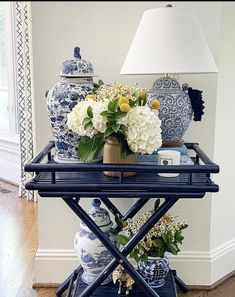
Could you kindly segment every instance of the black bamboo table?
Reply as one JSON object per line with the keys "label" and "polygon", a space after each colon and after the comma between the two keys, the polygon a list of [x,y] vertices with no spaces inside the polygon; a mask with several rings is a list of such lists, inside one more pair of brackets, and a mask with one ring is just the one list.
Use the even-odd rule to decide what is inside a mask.
{"label": "black bamboo table", "polygon": [[[203,198],[206,192],[218,192],[219,186],[212,181],[211,174],[219,173],[219,166],[210,160],[197,143],[186,143],[187,150],[192,152],[194,165],[172,165],[168,166],[158,165],[153,162],[144,162],[132,165],[94,163],[96,164],[60,164],[53,161],[54,142],[50,142],[30,163],[25,166],[25,171],[34,172],[34,176],[26,185],[27,190],[37,190],[41,197],[52,198],[61,198],[71,209],[89,228],[112,254],[113,259],[96,279],[89,285],[85,285],[80,278],[82,268],[78,267],[61,285],[56,291],[56,295],[60,296],[66,291],[67,297],[94,297],[117,296],[117,287],[111,284],[99,286],[120,262],[136,283],[130,294],[134,296],[161,297],[177,297],[175,283],[185,292],[189,290],[187,286],[177,275],[175,271],[171,270],[163,287],[156,289],[151,288],[139,274],[126,257],[136,245],[153,226],[179,199],[198,199]],[[107,239],[99,228],[87,214],[85,210],[79,205],[80,200],[92,197],[98,197],[114,215],[118,214],[125,220],[132,217],[146,204],[149,199],[159,197],[164,201],[148,220],[124,247],[120,250]],[[123,215],[109,198],[133,199],[136,203]],[[106,177],[102,171],[120,171],[120,177]],[[178,177],[161,177],[156,174],[159,173],[179,173]],[[136,176],[130,177],[124,177],[124,172],[137,172]],[[119,231],[119,227],[115,226],[115,230]]]}

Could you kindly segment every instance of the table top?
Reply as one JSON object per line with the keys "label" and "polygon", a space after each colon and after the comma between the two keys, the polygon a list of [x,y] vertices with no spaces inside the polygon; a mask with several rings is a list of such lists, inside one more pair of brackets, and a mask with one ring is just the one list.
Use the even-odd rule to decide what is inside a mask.
{"label": "table top", "polygon": [[[206,192],[218,192],[219,188],[211,179],[211,173],[219,173],[219,166],[212,162],[201,149],[198,144],[192,143],[186,143],[186,148],[194,153],[193,159],[195,165],[167,165],[169,166],[158,165],[153,162],[141,162],[137,164],[104,164],[100,163],[86,164],[66,164],[54,163],[53,158],[54,142],[50,142],[30,163],[25,166],[25,170],[36,174],[26,185],[26,189],[31,190],[38,190],[41,197],[94,197],[105,196],[118,198],[127,197],[159,197],[163,197],[200,198],[204,196]],[[120,177],[107,177],[102,173],[107,170],[112,171],[120,171]],[[158,176],[157,172],[172,173],[179,173],[178,177],[162,177]],[[123,177],[126,171],[136,172],[136,176],[128,177]]]}

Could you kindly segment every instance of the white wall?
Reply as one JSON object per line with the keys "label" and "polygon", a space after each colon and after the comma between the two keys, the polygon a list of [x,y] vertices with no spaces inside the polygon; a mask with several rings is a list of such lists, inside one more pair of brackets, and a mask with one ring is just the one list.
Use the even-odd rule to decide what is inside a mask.
{"label": "white wall", "polygon": [[[71,58],[74,46],[80,46],[82,57],[91,61],[95,67],[95,71],[105,82],[116,81],[116,80],[130,83],[138,82],[140,86],[149,88],[157,77],[153,76],[120,76],[119,72],[136,28],[144,10],[157,7],[161,7],[166,4],[162,2],[32,2],[33,40],[33,49],[35,88],[36,150],[39,151],[52,137],[49,121],[47,117],[45,91],[53,86],[58,79],[55,75],[59,73],[62,61]],[[59,282],[76,266],[76,259],[73,249],[73,237],[79,226],[75,216],[59,199],[39,199],[39,251],[36,258],[36,282],[43,282],[48,283]],[[189,284],[209,285],[216,279],[211,277],[211,250],[230,238],[230,233],[226,238],[215,241],[211,245],[210,232],[215,219],[211,217],[212,201],[218,198],[216,193],[211,201],[211,194],[200,200],[182,200],[174,207],[174,211],[180,214],[188,220],[189,226],[185,233],[185,238],[181,255],[172,258],[172,265],[176,267],[180,276]],[[206,107],[203,122],[197,123],[193,122],[185,135],[185,141],[198,142],[208,155],[213,159],[214,155],[217,85],[217,74],[187,75],[179,77],[181,83],[187,82],[194,88],[202,89]],[[173,6],[190,8],[196,12],[217,62],[219,58],[219,38],[221,2],[173,2]],[[121,205],[124,210],[126,205],[122,202],[117,202]],[[220,157],[216,153],[215,160]],[[88,207],[88,203],[84,203],[84,207]],[[216,142],[220,143],[219,137]],[[223,91],[221,86],[221,96]]]}
{"label": "white wall", "polygon": [[221,171],[219,175],[215,176],[215,180],[220,186],[220,192],[214,196],[212,200],[211,217],[211,250],[215,249],[221,245],[228,256],[223,262],[219,261],[212,264],[212,282],[216,279],[221,278],[223,273],[228,273],[235,269],[235,236],[234,219],[235,203],[234,184],[235,172],[234,174],[235,162],[234,156],[235,148],[235,137],[233,132],[234,122],[233,124],[235,105],[234,95],[235,67],[235,38],[231,34],[231,29],[235,27],[235,3],[225,3],[222,5],[221,24],[221,34],[219,50],[220,51],[219,66],[220,71],[218,77],[218,92],[216,114],[215,145],[214,150],[215,158],[220,165]]}

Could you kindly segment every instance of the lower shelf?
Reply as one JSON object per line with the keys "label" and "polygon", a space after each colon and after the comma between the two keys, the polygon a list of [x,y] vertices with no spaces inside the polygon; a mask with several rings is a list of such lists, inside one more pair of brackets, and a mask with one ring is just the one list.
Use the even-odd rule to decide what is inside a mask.
{"label": "lower shelf", "polygon": [[[125,296],[125,290],[123,290],[122,294],[118,294],[118,287],[117,283],[116,285],[111,282],[111,283],[104,285],[100,286],[94,291],[90,297],[116,297],[127,296],[126,294]],[[170,272],[167,277],[165,285],[159,288],[154,289],[159,295],[161,297],[177,297],[177,295],[175,283],[174,276],[172,272]],[[83,283],[80,277],[78,277],[78,278],[75,285],[74,292],[72,296],[75,297],[79,297],[82,292],[86,288],[87,284]],[[138,287],[136,283],[133,286],[133,288],[128,296],[132,297],[145,297],[144,292]]]}

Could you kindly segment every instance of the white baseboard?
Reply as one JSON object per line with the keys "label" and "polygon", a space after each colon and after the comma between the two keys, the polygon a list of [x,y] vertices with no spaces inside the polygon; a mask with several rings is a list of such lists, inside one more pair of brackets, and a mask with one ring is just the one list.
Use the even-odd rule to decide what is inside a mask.
{"label": "white baseboard", "polygon": [[75,251],[72,249],[38,249],[36,255],[35,259],[36,283],[60,283],[64,281],[73,271],[75,269],[79,266],[79,262],[76,255]]}
{"label": "white baseboard", "polygon": [[177,275],[183,279],[187,284],[192,285],[211,286],[218,281],[235,270],[235,238],[234,238],[214,249],[209,252],[203,251],[182,251],[176,256],[169,256],[171,267],[177,270]]}
{"label": "white baseboard", "polygon": [[[169,256],[171,268],[177,270],[177,275],[184,280],[183,281],[189,285],[210,286],[230,273],[235,270],[235,238],[209,252],[203,251],[182,251],[176,256]],[[38,249],[35,260],[36,272],[36,283],[60,283],[80,264],[73,249]],[[130,262],[134,265],[133,261]]]}

